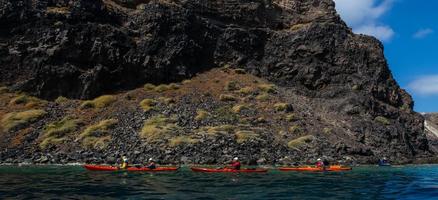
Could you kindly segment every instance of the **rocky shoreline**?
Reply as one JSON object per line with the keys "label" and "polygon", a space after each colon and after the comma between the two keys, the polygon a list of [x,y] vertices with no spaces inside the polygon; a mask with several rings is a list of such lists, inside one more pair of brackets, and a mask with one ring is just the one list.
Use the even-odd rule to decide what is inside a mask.
{"label": "rocky shoreline", "polygon": [[135,162],[142,163],[151,156],[165,163],[186,163],[207,164],[224,163],[236,155],[249,164],[262,162],[270,164],[298,162],[305,163],[324,156],[332,162],[376,163],[381,157],[388,157],[395,165],[436,158],[437,152],[431,146],[424,129],[424,117],[413,110],[413,99],[393,78],[383,54],[383,46],[376,38],[354,34],[338,16],[333,0],[289,1],[271,0],[217,0],[208,2],[197,0],[160,0],[123,2],[110,0],[51,0],[6,0],[0,7],[0,24],[6,24],[0,37],[0,86],[0,163],[68,163],[72,162],[97,163],[113,163],[122,155],[127,155]]}

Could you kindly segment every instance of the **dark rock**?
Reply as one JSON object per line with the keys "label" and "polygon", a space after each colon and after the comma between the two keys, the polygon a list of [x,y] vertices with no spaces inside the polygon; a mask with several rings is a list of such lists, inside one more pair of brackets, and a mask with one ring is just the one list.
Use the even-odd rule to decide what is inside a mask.
{"label": "dark rock", "polygon": [[[353,33],[336,13],[333,0],[290,1],[240,0],[233,1],[175,0],[171,4],[160,1],[125,0],[50,0],[4,0],[0,5],[0,84],[47,99],[54,99],[60,96],[82,99],[89,99],[103,94],[135,88],[147,83],[159,84],[180,81],[214,68],[225,66],[240,67],[246,72],[266,79],[278,85],[279,89],[271,94],[293,103],[293,112],[303,119],[293,123],[317,138],[299,148],[287,148],[287,141],[277,143],[274,139],[277,130],[271,130],[270,123],[287,124],[277,119],[259,119],[251,121],[265,130],[258,139],[251,139],[241,144],[237,144],[234,137],[219,136],[214,139],[203,139],[201,145],[193,144],[169,150],[167,143],[145,143],[134,133],[142,127],[143,121],[156,114],[178,115],[178,124],[185,130],[192,130],[202,126],[245,123],[247,119],[239,119],[236,115],[226,119],[219,116],[206,122],[194,122],[193,117],[199,107],[211,111],[228,104],[211,100],[211,95],[186,94],[175,106],[158,105],[160,112],[144,113],[137,111],[118,111],[111,116],[120,119],[120,126],[111,133],[113,140],[106,150],[84,150],[76,143],[68,144],[67,158],[60,155],[48,157],[35,148],[24,149],[19,147],[9,148],[8,143],[14,130],[0,144],[1,162],[10,158],[18,159],[20,155],[33,155],[30,159],[37,163],[61,162],[65,159],[90,163],[113,162],[124,154],[139,162],[150,156],[166,162],[197,163],[226,162],[236,155],[250,163],[262,157],[268,162],[286,162],[285,155],[296,161],[304,162],[326,154],[334,159],[351,156],[359,163],[373,162],[381,156],[392,156],[402,162],[410,162],[416,158],[425,157],[435,154],[430,148],[424,130],[423,117],[412,110],[413,104],[412,98],[394,80],[384,57],[382,44],[374,38]],[[54,106],[48,107],[49,117],[33,125],[34,130],[21,146],[33,148],[45,124],[61,117],[65,113]],[[281,138],[290,140],[302,136],[285,133]],[[244,111],[243,116],[250,117],[258,111]],[[59,148],[55,146],[44,152],[57,152]],[[382,125],[377,119],[387,119],[388,124]]]}

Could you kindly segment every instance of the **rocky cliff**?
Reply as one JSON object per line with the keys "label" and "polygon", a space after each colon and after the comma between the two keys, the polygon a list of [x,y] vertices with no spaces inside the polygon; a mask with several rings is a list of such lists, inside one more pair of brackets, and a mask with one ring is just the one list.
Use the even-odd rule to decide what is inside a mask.
{"label": "rocky cliff", "polygon": [[438,152],[438,113],[428,113],[424,115],[425,119],[425,129],[428,140],[432,150],[436,152]]}
{"label": "rocky cliff", "polygon": [[[147,156],[154,156],[165,162],[219,163],[237,154],[249,162],[257,160],[272,163],[292,160],[305,162],[324,155],[333,160],[355,160],[361,163],[372,163],[384,156],[391,158],[394,162],[407,163],[432,155],[424,130],[423,117],[412,110],[413,100],[394,80],[384,57],[382,44],[373,37],[354,34],[339,17],[331,0],[61,0],[5,0],[0,3],[0,81],[4,86],[0,111],[3,142],[0,162],[34,161],[39,162],[72,162],[77,161],[108,162],[123,154],[131,155],[136,162],[142,162]],[[136,89],[147,83],[144,89]]]}

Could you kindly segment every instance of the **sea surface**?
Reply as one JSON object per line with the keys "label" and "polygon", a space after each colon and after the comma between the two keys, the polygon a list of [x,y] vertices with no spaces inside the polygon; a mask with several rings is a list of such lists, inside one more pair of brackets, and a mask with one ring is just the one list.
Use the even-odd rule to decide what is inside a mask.
{"label": "sea surface", "polygon": [[152,173],[138,172],[97,172],[87,171],[79,166],[0,166],[0,199],[138,199],[290,199],[438,199],[438,165],[422,165],[418,166],[384,167],[357,167],[349,172],[280,172],[275,170],[262,174],[239,174],[199,173],[193,172],[187,167],[183,167],[177,172]]}

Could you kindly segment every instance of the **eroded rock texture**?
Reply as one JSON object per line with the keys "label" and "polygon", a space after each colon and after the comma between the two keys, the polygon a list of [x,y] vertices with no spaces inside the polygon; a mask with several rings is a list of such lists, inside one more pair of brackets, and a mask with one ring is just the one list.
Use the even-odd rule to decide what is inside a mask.
{"label": "eroded rock texture", "polygon": [[306,98],[306,102],[294,102],[316,115],[314,119],[322,118],[337,128],[335,133],[326,137],[329,144],[320,147],[316,143],[314,148],[324,148],[334,154],[364,157],[363,162],[372,162],[382,156],[388,156],[400,162],[409,162],[428,153],[428,142],[425,136],[422,116],[412,111],[413,103],[411,98],[394,80],[384,57],[382,44],[373,37],[353,34],[336,12],[333,0],[107,0],[1,0],[0,5],[0,82],[16,90],[23,91],[47,99],[53,99],[59,96],[82,99],[92,98],[107,93],[135,88],[147,83],[165,83],[181,81],[209,69],[226,66],[245,68],[247,72],[275,83],[284,88],[292,95]]}

